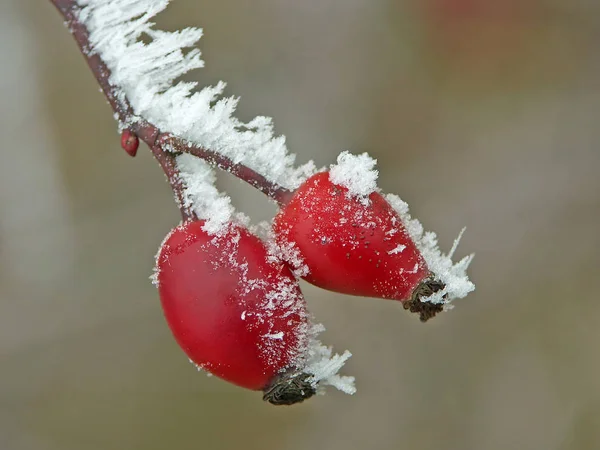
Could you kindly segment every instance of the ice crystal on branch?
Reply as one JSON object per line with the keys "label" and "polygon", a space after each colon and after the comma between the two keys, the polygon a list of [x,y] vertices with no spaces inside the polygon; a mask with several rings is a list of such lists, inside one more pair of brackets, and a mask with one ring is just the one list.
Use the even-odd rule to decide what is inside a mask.
{"label": "ice crystal on branch", "polygon": [[[288,153],[284,136],[274,136],[272,120],[267,117],[259,116],[245,124],[233,116],[239,99],[232,97],[221,97],[226,86],[224,82],[196,91],[197,83],[176,81],[181,75],[203,66],[199,50],[193,47],[202,35],[202,29],[188,28],[174,32],[167,32],[155,29],[151,19],[168,6],[167,0],[77,0],[81,9],[77,17],[87,28],[90,34],[91,53],[98,53],[111,72],[110,82],[122,99],[127,99],[133,109],[134,114],[157,126],[160,130],[167,131],[198,146],[215,151],[235,162],[242,164],[261,174],[270,181],[289,189],[296,188],[306,177],[314,172],[314,166],[312,162],[298,168],[294,166],[295,155]],[[151,39],[149,43],[142,42],[142,37]]]}
{"label": "ice crystal on branch", "polygon": [[198,218],[205,219],[206,223],[203,228],[208,234],[216,234],[225,229],[225,225],[231,221],[235,212],[229,197],[223,193],[219,192],[215,186],[216,178],[214,171],[208,163],[198,158],[188,154],[177,155],[177,166],[179,170],[179,177],[183,184],[184,200],[184,206],[194,212]]}

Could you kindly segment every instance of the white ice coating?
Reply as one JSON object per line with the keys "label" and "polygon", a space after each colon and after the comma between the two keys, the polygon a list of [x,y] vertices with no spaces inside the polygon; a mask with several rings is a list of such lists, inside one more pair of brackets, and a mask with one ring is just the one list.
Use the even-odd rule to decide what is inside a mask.
{"label": "white ice coating", "polygon": [[417,219],[410,218],[408,204],[395,194],[387,194],[385,198],[399,215],[411,238],[424,258],[430,271],[434,273],[437,278],[445,284],[445,288],[421,300],[444,304],[446,309],[450,309],[452,301],[466,296],[475,289],[475,285],[470,281],[466,271],[474,256],[473,254],[467,256],[455,263],[451,260],[465,230],[461,231],[448,254],[444,254],[438,246],[437,235],[433,232],[425,232],[423,227]]}
{"label": "white ice coating", "polygon": [[[239,98],[222,96],[226,84],[222,82],[197,90],[197,83],[176,81],[181,76],[204,65],[199,48],[194,47],[203,34],[200,28],[191,28],[170,32],[155,29],[151,19],[168,6],[168,0],[77,0],[81,9],[78,15],[79,20],[84,23],[90,34],[91,52],[99,54],[111,72],[110,82],[121,98],[126,98],[135,114],[158,127],[197,145],[217,152],[260,173],[269,180],[292,190],[316,170],[312,161],[298,168],[294,166],[295,155],[288,152],[284,136],[274,136],[272,118],[259,116],[245,123],[233,116]],[[141,42],[142,37],[151,39],[149,43]]]}
{"label": "white ice coating", "polygon": [[204,231],[210,234],[217,234],[225,229],[226,224],[231,222],[235,211],[231,203],[230,197],[218,190],[215,185],[216,177],[214,171],[209,164],[198,158],[188,154],[177,155],[176,161],[179,172],[179,177],[184,186],[184,205],[195,213],[198,218],[205,219]]}
{"label": "white ice coating", "polygon": [[337,164],[331,165],[329,173],[330,181],[333,183],[347,188],[349,194],[356,197],[366,204],[368,204],[368,196],[378,190],[377,185],[378,171],[375,170],[376,160],[372,158],[366,153],[359,155],[354,155],[344,150],[337,158]]}

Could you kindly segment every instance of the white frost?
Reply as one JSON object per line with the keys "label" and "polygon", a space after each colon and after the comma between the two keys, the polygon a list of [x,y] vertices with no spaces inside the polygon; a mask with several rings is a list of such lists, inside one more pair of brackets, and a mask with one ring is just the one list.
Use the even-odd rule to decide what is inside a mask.
{"label": "white frost", "polygon": [[349,395],[356,393],[355,378],[351,376],[344,376],[337,374],[352,355],[347,349],[342,355],[337,354],[333,354],[331,347],[327,347],[320,342],[317,338],[318,334],[325,330],[324,326],[320,324],[316,324],[312,326],[307,358],[305,367],[302,369],[307,373],[312,374],[312,380],[319,394],[324,394],[324,386],[331,386]]}
{"label": "white frost", "polygon": [[276,333],[268,333],[262,336],[264,337],[264,338],[276,340],[282,340],[284,337],[284,332],[282,331],[280,331]]}
{"label": "white frost", "polygon": [[184,206],[192,210],[200,219],[207,219],[203,228],[208,234],[216,234],[225,229],[227,224],[232,220],[235,211],[228,196],[218,191],[215,185],[216,177],[214,171],[208,163],[194,156],[187,154],[180,154],[176,159],[178,168],[180,172],[179,177],[183,184],[184,202]]}
{"label": "white frost", "polygon": [[398,246],[391,250],[387,252],[387,253],[391,255],[395,254],[402,253],[406,247],[405,245],[399,244]]}
{"label": "white frost", "polygon": [[296,277],[300,278],[308,275],[309,269],[305,262],[299,249],[294,242],[277,243],[270,224],[267,231],[262,233],[262,237],[268,249],[268,257],[270,262],[281,261],[285,261],[293,272]]}
{"label": "white frost", "polygon": [[329,173],[330,181],[337,185],[345,187],[349,190],[350,195],[357,197],[363,201],[363,203],[368,203],[368,196],[377,190],[377,184],[378,172],[375,167],[377,161],[365,153],[358,155],[353,155],[344,150],[337,158],[337,164],[331,165]]}
{"label": "white frost", "polygon": [[[189,71],[203,67],[199,49],[193,47],[202,35],[202,29],[188,28],[173,33],[154,29],[151,19],[168,6],[168,0],[77,0],[81,8],[78,17],[90,32],[91,53],[98,53],[111,71],[110,83],[117,89],[119,98],[129,100],[135,115],[152,123],[162,130],[167,131],[197,145],[217,152],[237,163],[241,163],[257,171],[271,181],[293,190],[307,177],[314,173],[315,168],[312,162],[298,168],[294,167],[295,155],[288,153],[284,136],[274,136],[272,118],[259,116],[245,124],[233,116],[239,99],[232,97],[221,97],[226,85],[223,81],[196,91],[197,83],[175,81]],[[141,41],[142,37],[151,39],[146,44]]]}
{"label": "white frost", "polygon": [[449,303],[458,298],[463,298],[475,289],[475,285],[470,281],[466,271],[473,258],[473,254],[465,257],[456,263],[452,262],[452,257],[465,230],[463,229],[453,244],[451,251],[447,254],[443,254],[439,248],[437,240],[437,235],[433,232],[425,232],[423,227],[417,219],[412,219],[409,213],[408,205],[395,194],[386,194],[386,199],[400,216],[404,226],[425,260],[429,268],[447,287],[420,301],[429,301],[433,303],[445,303],[445,309],[451,309]]}

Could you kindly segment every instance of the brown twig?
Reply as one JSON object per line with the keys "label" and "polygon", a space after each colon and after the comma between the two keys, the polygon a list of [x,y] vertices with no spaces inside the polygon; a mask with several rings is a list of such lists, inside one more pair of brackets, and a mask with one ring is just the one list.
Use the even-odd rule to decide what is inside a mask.
{"label": "brown twig", "polygon": [[196,218],[194,213],[185,207],[183,200],[183,190],[175,162],[175,156],[179,153],[189,153],[206,161],[212,165],[227,171],[261,191],[279,204],[285,204],[291,195],[290,191],[277,184],[270,181],[260,174],[246,166],[234,163],[229,159],[211,150],[196,146],[166,131],[159,130],[155,125],[135,116],[132,108],[128,101],[117,95],[117,90],[109,83],[110,71],[99,55],[91,53],[88,29],[78,20],[77,13],[78,7],[75,0],[50,0],[60,12],[101,88],[121,124],[125,124],[127,128],[148,145],[165,174],[174,193],[184,220]]}

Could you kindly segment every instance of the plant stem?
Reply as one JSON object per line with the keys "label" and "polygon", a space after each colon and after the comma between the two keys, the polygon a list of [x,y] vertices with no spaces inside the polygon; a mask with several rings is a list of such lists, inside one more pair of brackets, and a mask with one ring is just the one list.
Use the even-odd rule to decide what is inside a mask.
{"label": "plant stem", "polygon": [[121,124],[125,124],[127,128],[148,145],[157,161],[163,170],[175,195],[180,210],[184,220],[196,219],[195,214],[183,205],[183,188],[175,162],[175,158],[178,153],[189,153],[206,161],[210,164],[228,172],[259,190],[281,205],[285,204],[292,194],[289,190],[268,180],[261,174],[241,164],[235,164],[228,158],[214,151],[191,144],[165,130],[161,130],[151,123],[135,116],[132,108],[127,99],[117,96],[117,89],[110,84],[110,71],[99,55],[93,53],[89,40],[89,33],[86,27],[79,20],[77,15],[78,7],[76,0],[50,0],[62,15],[78,46],[87,63]]}

